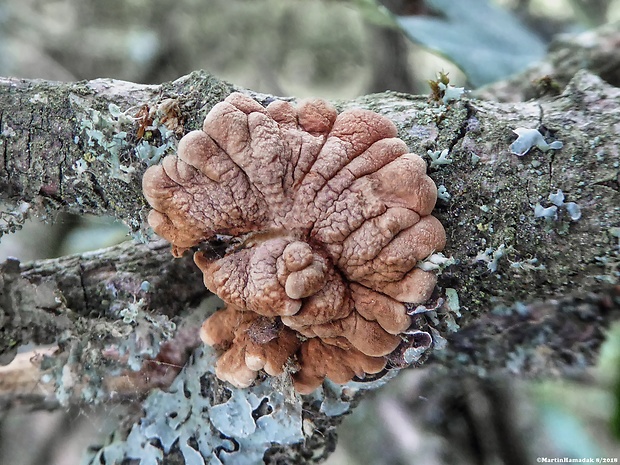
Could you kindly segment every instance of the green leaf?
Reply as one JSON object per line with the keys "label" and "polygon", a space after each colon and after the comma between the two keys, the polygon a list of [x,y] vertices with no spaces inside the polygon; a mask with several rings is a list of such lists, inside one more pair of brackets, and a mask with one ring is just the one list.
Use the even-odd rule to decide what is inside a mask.
{"label": "green leaf", "polygon": [[407,36],[413,41],[446,57],[460,67],[474,86],[480,86],[503,78],[522,70],[530,64],[540,59],[546,51],[544,42],[526,28],[510,13],[483,0],[426,0],[426,4],[441,16],[398,16],[397,21]]}

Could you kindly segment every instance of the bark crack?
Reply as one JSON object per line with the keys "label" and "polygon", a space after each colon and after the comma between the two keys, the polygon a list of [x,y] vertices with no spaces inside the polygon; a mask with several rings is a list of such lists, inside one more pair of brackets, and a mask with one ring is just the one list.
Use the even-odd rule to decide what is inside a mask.
{"label": "bark crack", "polygon": [[31,148],[32,140],[32,133],[33,127],[34,115],[31,111],[30,115],[30,119],[28,125],[26,129],[27,132],[26,149],[28,171],[30,171],[32,164],[32,152]]}
{"label": "bark crack", "polygon": [[2,143],[3,147],[3,171],[7,173],[8,173],[8,163],[9,161],[7,147],[7,143],[2,136],[2,132],[4,131],[3,127],[4,117],[4,111],[0,111],[0,142]]}
{"label": "bark crack", "polygon": [[100,185],[94,173],[88,172],[93,190],[93,193],[95,193],[102,203],[103,209],[109,209],[109,203],[106,197],[106,193],[104,188]]}
{"label": "bark crack", "polygon": [[[90,304],[90,299],[88,290],[84,279],[85,269],[81,259],[78,261],[80,285],[85,308],[86,309],[90,309],[91,305]],[[90,312],[85,312],[86,315]]]}
{"label": "bark crack", "polygon": [[452,152],[452,149],[463,139],[464,139],[468,131],[468,128],[471,118],[475,116],[476,111],[469,101],[465,101],[465,105],[466,113],[465,117],[461,123],[455,136],[453,140],[452,139],[448,145],[449,152]]}

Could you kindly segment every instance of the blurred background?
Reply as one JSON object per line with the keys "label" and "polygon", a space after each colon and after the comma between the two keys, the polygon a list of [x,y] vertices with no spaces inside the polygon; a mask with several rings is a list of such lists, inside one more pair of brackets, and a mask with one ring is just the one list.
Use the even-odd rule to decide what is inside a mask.
{"label": "blurred background", "polygon": [[[315,96],[343,100],[383,90],[428,94],[428,82],[441,71],[449,73],[452,84],[474,89],[534,65],[557,34],[575,33],[620,20],[620,0],[382,0],[207,0],[0,0],[0,75],[68,81],[105,77],[152,84],[175,79],[196,69],[205,69],[220,78],[255,91],[284,96]],[[328,465],[491,464],[534,464],[537,457],[620,457],[618,412],[620,331],[615,330],[603,351],[599,366],[561,381],[529,382],[503,378],[488,380],[464,377],[456,379],[438,368],[408,370],[359,406],[340,429],[341,440]],[[122,405],[30,412],[26,406],[0,410],[0,464],[37,465],[77,465],[90,444],[103,442],[125,411]],[[31,221],[19,232],[0,238],[0,261],[11,255],[21,261],[58,256],[106,246],[128,239],[125,227],[106,219],[62,215],[52,225]]]}

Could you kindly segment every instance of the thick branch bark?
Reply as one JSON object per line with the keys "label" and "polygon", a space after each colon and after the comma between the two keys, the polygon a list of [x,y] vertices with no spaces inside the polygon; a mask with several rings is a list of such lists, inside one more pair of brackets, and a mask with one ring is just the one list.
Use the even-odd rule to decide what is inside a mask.
{"label": "thick branch bark", "polygon": [[[152,162],[157,148],[175,147],[176,134],[182,132],[183,122],[189,127],[196,127],[211,107],[231,92],[233,87],[199,71],[176,81],[156,86],[101,79],[86,82],[66,83],[0,78],[0,121],[2,145],[0,160],[0,199],[30,210],[30,214],[54,218],[57,211],[113,216],[123,221],[135,232],[141,229],[141,216],[145,203],[141,193],[140,180],[147,163]],[[154,124],[152,128],[139,136],[138,129]],[[164,123],[166,117],[170,118],[167,123],[175,134],[167,134],[168,128]],[[176,113],[182,113],[182,121],[174,120]],[[159,105],[168,98],[174,99],[163,105]]]}
{"label": "thick branch bark", "polygon": [[[431,171],[431,176],[453,196],[449,202],[440,202],[436,210],[449,235],[448,253],[460,261],[442,281],[457,289],[469,311],[483,311],[494,305],[503,294],[507,302],[538,299],[596,287],[601,280],[613,283],[617,253],[617,239],[613,228],[619,224],[618,138],[617,129],[620,123],[618,90],[586,72],[580,72],[561,97],[518,104],[502,104],[478,101],[460,101],[446,108],[427,103],[425,98],[392,93],[369,96],[346,104],[370,108],[386,115],[397,123],[401,136],[415,153],[424,154],[427,149],[450,149],[454,163]],[[81,87],[102,88],[102,82],[86,84],[48,84],[49,88],[43,89],[32,83],[8,88],[3,120],[5,157],[0,169],[0,191],[7,200],[29,202],[37,213],[62,210],[108,214],[125,221],[137,232],[143,225],[141,218],[146,206],[140,190],[140,177],[147,163],[136,156],[138,124],[124,123],[104,127],[94,136],[105,141],[115,140],[119,133],[135,134],[121,145],[120,164],[113,167],[111,156],[96,141],[91,148],[78,128],[68,129],[75,120],[67,117],[72,108],[71,97]],[[151,99],[159,91],[174,99],[187,101],[187,95],[204,95],[203,99],[193,98],[190,110],[181,112],[187,129],[195,128],[207,109],[222,97],[225,87],[199,73],[158,89],[148,88]],[[543,126],[565,144],[562,151],[543,153],[536,150],[522,158],[510,154],[509,146],[513,139],[512,129],[520,127],[534,128]],[[581,219],[573,223],[563,209],[558,221],[545,221],[534,216],[533,207],[537,202],[549,206],[548,196],[559,189],[567,194],[567,201],[578,202],[582,211]],[[59,100],[48,103],[46,121],[55,121],[44,133],[28,118],[8,115],[8,108],[20,99],[32,114],[37,103],[28,102],[44,90]],[[114,95],[121,108],[136,107],[145,88],[122,84]],[[506,251],[498,263],[498,272],[490,273],[485,262],[475,261],[478,254],[490,247],[495,252],[505,243]],[[110,102],[111,88],[104,92],[92,94],[91,108],[105,109]],[[87,151],[95,153],[84,172],[75,167]],[[41,143],[45,140],[63,140],[63,146],[55,150]],[[53,182],[45,182],[45,176],[55,176]]]}
{"label": "thick branch bark", "polygon": [[605,339],[607,327],[620,318],[620,286],[604,287],[597,293],[566,297],[558,300],[541,301],[528,305],[520,303],[504,308],[499,307],[449,337],[446,350],[437,351],[428,362],[438,362],[454,372],[468,372],[480,377],[504,373],[530,378],[554,377],[578,372],[596,363],[599,348]]}
{"label": "thick branch bark", "polygon": [[[0,381],[0,405],[19,401],[19,395],[27,391],[31,402],[37,395],[41,396],[39,404],[60,403],[104,402],[112,398],[129,394],[129,382],[132,395],[138,396],[159,385],[170,383],[170,373],[179,371],[188,355],[183,353],[198,344],[194,321],[190,321],[192,332],[188,335],[185,321],[195,312],[204,316],[205,311],[190,309],[209,294],[202,284],[202,278],[189,257],[171,261],[167,242],[160,241],[146,245],[129,242],[104,250],[21,265],[17,260],[9,260],[0,266],[0,344],[5,364],[12,359],[20,346],[28,343],[57,345],[56,351],[32,359],[40,374],[33,379],[34,374],[23,380],[26,385],[12,382],[8,388]],[[63,369],[74,378],[64,389]],[[43,384],[55,386],[58,392],[50,397],[50,389]],[[37,385],[37,391],[27,389],[29,383]]]}

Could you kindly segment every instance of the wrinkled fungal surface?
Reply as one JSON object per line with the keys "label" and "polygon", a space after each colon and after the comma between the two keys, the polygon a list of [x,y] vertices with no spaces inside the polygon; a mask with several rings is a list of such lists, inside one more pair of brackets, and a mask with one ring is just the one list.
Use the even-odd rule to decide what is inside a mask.
{"label": "wrinkled fungal surface", "polygon": [[[188,248],[204,245],[193,257],[203,273],[206,287],[226,302],[227,307],[211,316],[200,329],[203,341],[223,351],[216,368],[217,376],[239,387],[250,386],[261,370],[272,376],[288,370],[299,393],[310,393],[327,377],[338,384],[383,370],[391,353],[403,353],[412,321],[404,303],[423,304],[435,288],[436,275],[415,265],[445,245],[445,232],[439,221],[431,215],[438,194],[435,184],[426,174],[426,164],[419,156],[409,153],[391,121],[371,111],[355,109],[338,114],[327,102],[315,99],[304,101],[297,106],[276,100],[265,108],[244,94],[234,93],[210,110],[201,129],[183,136],[176,155],[167,156],[161,165],[149,167],[143,178],[143,191],[152,208],[147,220],[156,233],[172,243],[174,256],[181,256]],[[225,251],[214,254],[210,246],[216,239],[225,243]]]}

